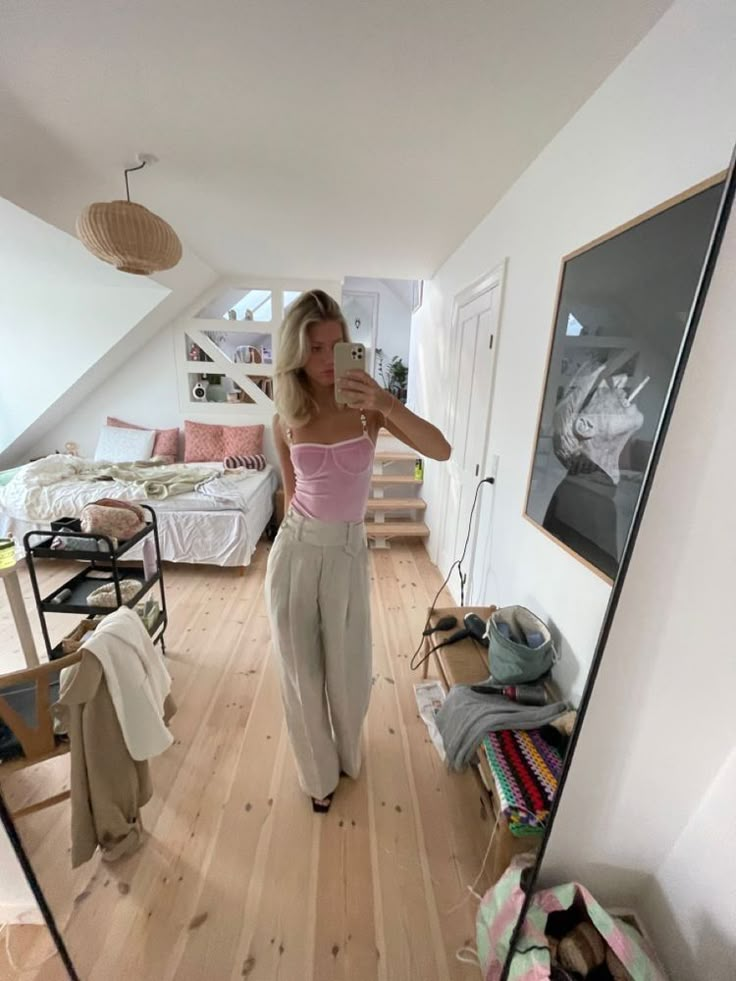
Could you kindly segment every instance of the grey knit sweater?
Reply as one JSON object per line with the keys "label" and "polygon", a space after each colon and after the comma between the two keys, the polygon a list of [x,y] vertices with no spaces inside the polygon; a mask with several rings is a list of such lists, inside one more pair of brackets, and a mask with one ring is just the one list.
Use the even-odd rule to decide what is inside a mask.
{"label": "grey knit sweater", "polygon": [[457,685],[452,687],[436,718],[438,728],[443,740],[449,766],[456,770],[461,770],[469,763],[488,732],[512,729],[521,730],[536,729],[548,724],[568,711],[569,706],[564,701],[543,706],[527,706],[515,702],[502,695],[481,694],[473,691],[469,686]]}

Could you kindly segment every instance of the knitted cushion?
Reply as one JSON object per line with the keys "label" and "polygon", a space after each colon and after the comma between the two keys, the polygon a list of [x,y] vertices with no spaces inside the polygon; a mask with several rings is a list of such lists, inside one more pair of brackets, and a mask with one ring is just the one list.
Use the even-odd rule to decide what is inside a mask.
{"label": "knitted cushion", "polygon": [[264,425],[236,427],[199,423],[186,420],[185,425],[185,462],[210,462],[220,460],[232,455],[245,456],[262,453]]}
{"label": "knitted cushion", "polygon": [[[172,464],[176,461],[178,453],[178,435],[179,431],[177,427],[163,430],[154,429],[155,437],[152,455],[161,458],[166,464]],[[107,425],[113,427],[140,430],[149,430],[150,427],[145,427],[129,423],[113,417],[107,417]]]}
{"label": "knitted cushion", "polygon": [[264,426],[223,426],[223,457],[234,455],[244,456],[262,454]]}
{"label": "knitted cushion", "polygon": [[261,471],[265,469],[266,465],[266,458],[262,453],[242,456],[236,455],[226,457],[224,461],[224,469],[231,470],[242,468]]}
{"label": "knitted cushion", "polygon": [[132,537],[145,527],[145,512],[138,506],[130,502],[124,502],[111,499],[102,499],[96,502],[85,505],[80,515],[81,529],[84,533],[101,534],[114,539],[125,540]]}

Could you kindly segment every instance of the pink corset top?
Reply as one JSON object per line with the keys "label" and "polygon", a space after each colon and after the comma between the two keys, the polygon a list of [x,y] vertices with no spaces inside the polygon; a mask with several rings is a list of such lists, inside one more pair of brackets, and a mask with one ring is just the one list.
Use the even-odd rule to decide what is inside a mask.
{"label": "pink corset top", "polygon": [[291,445],[291,458],[295,476],[295,490],[291,503],[292,508],[302,516],[325,522],[360,522],[364,520],[372,475],[375,446],[367,432],[365,416],[361,414],[363,434],[356,438],[344,440],[334,444],[300,443]]}

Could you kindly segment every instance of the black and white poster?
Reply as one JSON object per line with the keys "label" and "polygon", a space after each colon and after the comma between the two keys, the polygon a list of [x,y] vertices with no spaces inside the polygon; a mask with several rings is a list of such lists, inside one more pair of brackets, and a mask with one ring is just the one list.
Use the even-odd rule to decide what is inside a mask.
{"label": "black and white poster", "polygon": [[527,517],[582,559],[610,579],[615,577],[635,508],[714,224],[723,186],[720,181],[675,200],[563,260],[560,290],[526,509]]}

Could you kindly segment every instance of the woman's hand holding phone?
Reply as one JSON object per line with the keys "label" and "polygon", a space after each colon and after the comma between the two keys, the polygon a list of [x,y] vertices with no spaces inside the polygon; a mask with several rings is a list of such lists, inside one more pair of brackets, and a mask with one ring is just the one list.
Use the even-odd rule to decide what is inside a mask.
{"label": "woman's hand holding phone", "polygon": [[366,411],[378,411],[385,415],[389,414],[396,400],[389,392],[384,389],[369,375],[364,370],[352,369],[336,379],[336,393],[343,397],[337,401],[344,401],[352,407]]}

